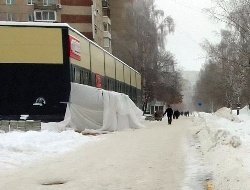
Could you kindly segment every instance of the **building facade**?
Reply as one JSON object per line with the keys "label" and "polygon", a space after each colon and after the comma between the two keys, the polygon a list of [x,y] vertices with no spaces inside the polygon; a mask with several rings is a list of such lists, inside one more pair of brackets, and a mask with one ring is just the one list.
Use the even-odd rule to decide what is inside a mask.
{"label": "building facade", "polygon": [[0,0],[0,21],[6,21],[29,22],[58,22],[67,23],[74,28],[90,39],[94,41],[99,45],[107,50],[107,51],[112,52],[111,43],[111,24],[110,15],[109,0]]}
{"label": "building facade", "polygon": [[133,56],[137,46],[135,41],[134,38],[135,30],[133,12],[133,5],[135,2],[135,0],[110,0],[110,17],[112,21],[112,32],[111,30],[112,38],[112,50],[113,54],[125,62],[129,65],[133,67],[135,66],[134,63]]}

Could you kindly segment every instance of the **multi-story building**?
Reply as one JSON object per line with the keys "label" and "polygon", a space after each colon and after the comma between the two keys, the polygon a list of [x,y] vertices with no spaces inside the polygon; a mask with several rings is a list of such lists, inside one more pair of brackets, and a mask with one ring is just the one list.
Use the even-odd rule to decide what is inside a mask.
{"label": "multi-story building", "polygon": [[57,21],[60,22],[67,23],[71,26],[79,31],[87,37],[92,40],[93,40],[92,20],[92,0],[73,0],[75,1],[69,0],[61,0],[60,3],[60,8],[57,12],[58,17],[59,17]]}
{"label": "multi-story building", "polygon": [[102,0],[102,9],[103,13],[102,11],[103,18],[102,16],[103,22],[103,38],[104,48],[110,52],[112,52],[111,39],[111,27],[110,10],[110,4],[109,0]]}
{"label": "multi-story building", "polygon": [[67,23],[71,26],[79,31],[84,35],[90,39],[95,41],[99,45],[103,47],[108,51],[111,52],[111,26],[109,4],[108,0],[0,0],[0,21],[5,21],[34,22],[60,22]]}
{"label": "multi-story building", "polygon": [[135,0],[110,0],[110,16],[112,23],[112,32],[111,30],[112,38],[112,50],[113,54],[131,66],[134,67],[133,55],[135,50],[137,46],[135,41],[134,38],[135,31],[133,12],[133,3],[135,3]]}

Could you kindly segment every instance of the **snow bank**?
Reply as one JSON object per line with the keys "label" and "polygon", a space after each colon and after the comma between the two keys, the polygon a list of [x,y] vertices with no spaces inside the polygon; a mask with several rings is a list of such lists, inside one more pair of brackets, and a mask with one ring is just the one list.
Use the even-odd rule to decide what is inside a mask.
{"label": "snow bank", "polygon": [[216,114],[219,118],[220,117],[227,119],[231,121],[240,122],[239,118],[235,115],[231,113],[231,109],[224,107],[222,108],[221,108],[215,112],[215,116]]}
{"label": "snow bank", "polygon": [[[239,117],[241,121],[249,121],[250,119],[250,113],[249,106],[246,106],[240,110],[239,113],[238,117]],[[238,112],[235,110],[233,110],[233,113],[235,114]]]}
{"label": "snow bank", "polygon": [[84,144],[99,139],[96,137],[90,137],[84,136],[71,130],[64,131],[60,133],[45,130],[40,132],[33,131],[25,132],[17,132],[4,133],[0,134],[0,172],[7,169],[12,169],[31,164],[37,161],[44,159],[44,157],[53,157],[71,151]]}
{"label": "snow bank", "polygon": [[217,145],[219,143],[223,145],[229,145],[233,147],[234,148],[236,148],[240,146],[241,144],[241,140],[239,136],[233,136],[229,131],[220,129],[220,130],[217,131],[214,136],[215,145]]}
{"label": "snow bank", "polygon": [[[209,149],[208,150],[215,147],[216,146],[221,145],[230,146],[234,148],[235,148],[239,147],[242,143],[242,139],[240,134],[235,133],[235,128],[232,126],[236,126],[241,124],[239,123],[235,123],[233,119],[233,121],[228,119],[229,117],[224,110],[228,111],[227,108],[225,109],[220,110],[219,114],[214,114],[216,115],[201,113],[198,115],[200,116],[195,118],[194,123],[197,125],[204,126],[200,129],[201,133],[205,133],[206,135],[201,138],[206,138],[206,141],[210,141],[211,142],[206,142],[207,146],[209,144],[210,147],[205,147]],[[235,117],[235,115],[230,116],[230,119],[231,118]]]}
{"label": "snow bank", "polygon": [[142,112],[133,102],[127,95],[95,88],[90,86],[75,83],[71,83],[71,90],[70,101],[67,107],[64,123],[68,121],[68,125],[78,131],[83,131],[86,129],[91,129],[101,131],[117,131],[129,128],[139,128],[143,125],[139,122],[142,115]]}
{"label": "snow bank", "polygon": [[235,114],[229,115],[230,110],[223,108],[218,111],[217,114],[211,114],[199,113],[198,117],[195,117],[194,120],[196,128],[196,134],[198,135],[201,145],[202,155],[204,155],[206,163],[212,172],[215,189],[240,190],[248,190],[250,186],[250,181],[245,179],[249,179],[250,169],[250,162],[248,158],[250,157],[250,127],[250,117],[248,114],[248,119],[244,120],[241,118],[247,118],[248,110],[244,110],[240,111],[239,119],[243,122],[235,122],[236,120],[231,118],[237,118]]}

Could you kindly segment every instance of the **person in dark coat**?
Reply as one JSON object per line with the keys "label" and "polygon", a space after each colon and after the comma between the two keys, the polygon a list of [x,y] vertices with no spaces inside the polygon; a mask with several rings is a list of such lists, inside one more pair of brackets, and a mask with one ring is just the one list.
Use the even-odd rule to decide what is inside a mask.
{"label": "person in dark coat", "polygon": [[174,115],[177,120],[180,115],[180,113],[177,109],[176,111],[174,111],[173,115]]}
{"label": "person in dark coat", "polygon": [[168,107],[164,113],[163,115],[164,117],[167,113],[168,121],[169,126],[170,125],[172,121],[173,112],[172,108],[168,105]]}

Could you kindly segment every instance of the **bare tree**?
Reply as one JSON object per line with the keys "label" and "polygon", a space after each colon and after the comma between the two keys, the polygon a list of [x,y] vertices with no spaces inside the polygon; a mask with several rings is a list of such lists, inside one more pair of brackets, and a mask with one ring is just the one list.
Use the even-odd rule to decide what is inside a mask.
{"label": "bare tree", "polygon": [[174,70],[176,63],[173,55],[165,51],[165,45],[167,35],[173,32],[175,27],[173,19],[169,16],[165,16],[164,11],[156,8],[154,0],[142,0],[133,2],[133,6],[127,9],[127,18],[129,24],[125,25],[126,38],[120,39],[119,46],[118,44],[119,51],[113,51],[121,53],[120,57],[127,55],[133,60],[129,64],[142,74],[142,91],[144,108],[146,110],[147,102],[156,98],[165,101],[164,100],[178,102],[172,97],[177,97],[178,101],[181,101],[180,89],[182,85],[177,85],[181,82],[175,82],[180,78],[179,73]]}
{"label": "bare tree", "polygon": [[231,108],[237,104],[240,98],[242,98],[242,93],[246,87],[246,71],[243,62],[244,64],[245,59],[240,56],[241,55],[238,50],[239,42],[236,33],[226,30],[222,30],[221,35],[221,40],[219,44],[214,45],[208,42],[204,43],[204,48],[208,54],[207,63],[204,68],[203,72],[201,72],[200,80],[198,81],[196,89],[196,98],[202,98],[204,102],[208,105],[212,101],[215,107],[223,106],[227,106]]}

